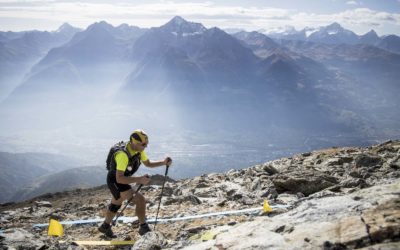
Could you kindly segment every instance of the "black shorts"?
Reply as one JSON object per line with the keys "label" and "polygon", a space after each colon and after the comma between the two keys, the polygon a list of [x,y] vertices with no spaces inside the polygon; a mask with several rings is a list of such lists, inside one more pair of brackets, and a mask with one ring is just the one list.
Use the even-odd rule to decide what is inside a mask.
{"label": "black shorts", "polygon": [[114,198],[117,200],[121,197],[120,194],[122,192],[132,189],[131,185],[125,184],[120,184],[116,182],[116,177],[114,172],[114,174],[110,171],[107,176],[107,184]]}

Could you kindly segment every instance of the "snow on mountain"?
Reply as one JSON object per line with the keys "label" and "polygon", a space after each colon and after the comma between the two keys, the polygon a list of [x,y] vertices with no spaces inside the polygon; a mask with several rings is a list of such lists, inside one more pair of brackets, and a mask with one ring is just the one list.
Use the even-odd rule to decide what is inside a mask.
{"label": "snow on mountain", "polygon": [[182,17],[177,16],[173,18],[169,21],[169,22],[164,25],[160,27],[160,29],[166,32],[170,32],[175,35],[183,36],[187,36],[196,34],[200,34],[206,31],[207,30],[203,25],[199,23],[189,22],[182,18]]}
{"label": "snow on mountain", "polygon": [[318,31],[314,32],[307,37],[307,40],[311,41],[316,42],[331,44],[338,44],[342,43],[353,44],[357,43],[358,39],[358,36],[353,32],[349,30],[344,29],[341,25],[335,22],[325,27],[321,27]]}

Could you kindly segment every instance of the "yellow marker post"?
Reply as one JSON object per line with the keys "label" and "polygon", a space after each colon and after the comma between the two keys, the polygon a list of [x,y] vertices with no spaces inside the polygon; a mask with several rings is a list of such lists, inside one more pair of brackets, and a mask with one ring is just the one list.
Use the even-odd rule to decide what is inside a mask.
{"label": "yellow marker post", "polygon": [[268,213],[272,211],[272,209],[267,200],[265,198],[263,206],[263,211],[264,213]]}
{"label": "yellow marker post", "polygon": [[60,222],[56,221],[58,220],[50,219],[48,230],[48,235],[51,236],[55,236],[59,237],[63,235],[64,233],[63,227]]}

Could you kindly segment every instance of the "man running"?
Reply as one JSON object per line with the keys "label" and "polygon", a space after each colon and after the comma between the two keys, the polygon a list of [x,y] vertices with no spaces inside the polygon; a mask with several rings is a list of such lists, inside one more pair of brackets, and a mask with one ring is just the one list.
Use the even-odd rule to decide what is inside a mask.
{"label": "man running", "polygon": [[153,162],[149,160],[144,150],[147,146],[149,142],[147,134],[142,130],[136,130],[131,134],[129,142],[125,146],[113,154],[109,164],[109,171],[107,177],[107,183],[112,195],[112,199],[107,211],[104,222],[98,229],[108,237],[115,237],[112,231],[111,224],[114,217],[125,200],[129,200],[133,197],[132,201],[136,206],[136,214],[139,220],[140,225],[138,234],[143,235],[150,231],[151,231],[146,221],[146,203],[145,198],[142,194],[138,192],[135,195],[130,184],[135,183],[145,185],[149,184],[150,180],[148,175],[137,177],[132,176],[138,169],[141,163],[150,168],[171,165],[172,161],[171,157],[167,157],[163,160]]}

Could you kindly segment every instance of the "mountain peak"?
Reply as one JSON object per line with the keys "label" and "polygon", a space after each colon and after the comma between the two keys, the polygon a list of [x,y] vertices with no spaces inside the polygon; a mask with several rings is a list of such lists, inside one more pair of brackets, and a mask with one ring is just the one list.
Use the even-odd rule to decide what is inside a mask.
{"label": "mountain peak", "polygon": [[179,16],[175,16],[175,17],[171,19],[169,23],[172,23],[176,25],[180,25],[179,26],[183,24],[188,23],[186,20]]}
{"label": "mountain peak", "polygon": [[335,22],[331,24],[327,26],[326,25],[326,29],[337,29],[335,30],[339,29],[343,29],[343,28],[339,23]]}
{"label": "mountain peak", "polygon": [[377,32],[376,34],[375,30],[371,29],[370,31],[363,35],[365,36],[369,36],[378,37]]}
{"label": "mountain peak", "polygon": [[114,29],[114,27],[110,24],[104,21],[102,21],[94,23],[87,28],[87,30],[100,30],[98,29],[105,30],[109,30],[107,31]]}
{"label": "mountain peak", "polygon": [[72,26],[68,23],[64,23],[55,31],[54,32],[54,33],[63,34],[71,37],[76,33],[82,30],[81,29]]}
{"label": "mountain peak", "polygon": [[67,31],[75,28],[68,23],[64,23],[55,31],[58,32],[62,32],[67,30]]}
{"label": "mountain peak", "polygon": [[199,23],[189,22],[179,16],[176,16],[169,21],[169,22],[162,26],[160,28],[168,32],[174,32],[179,34],[188,33],[201,33],[205,31],[206,29],[203,25]]}
{"label": "mountain peak", "polygon": [[345,32],[345,30],[339,23],[335,22],[327,26],[321,28],[321,31],[330,35],[336,35],[336,34]]}

